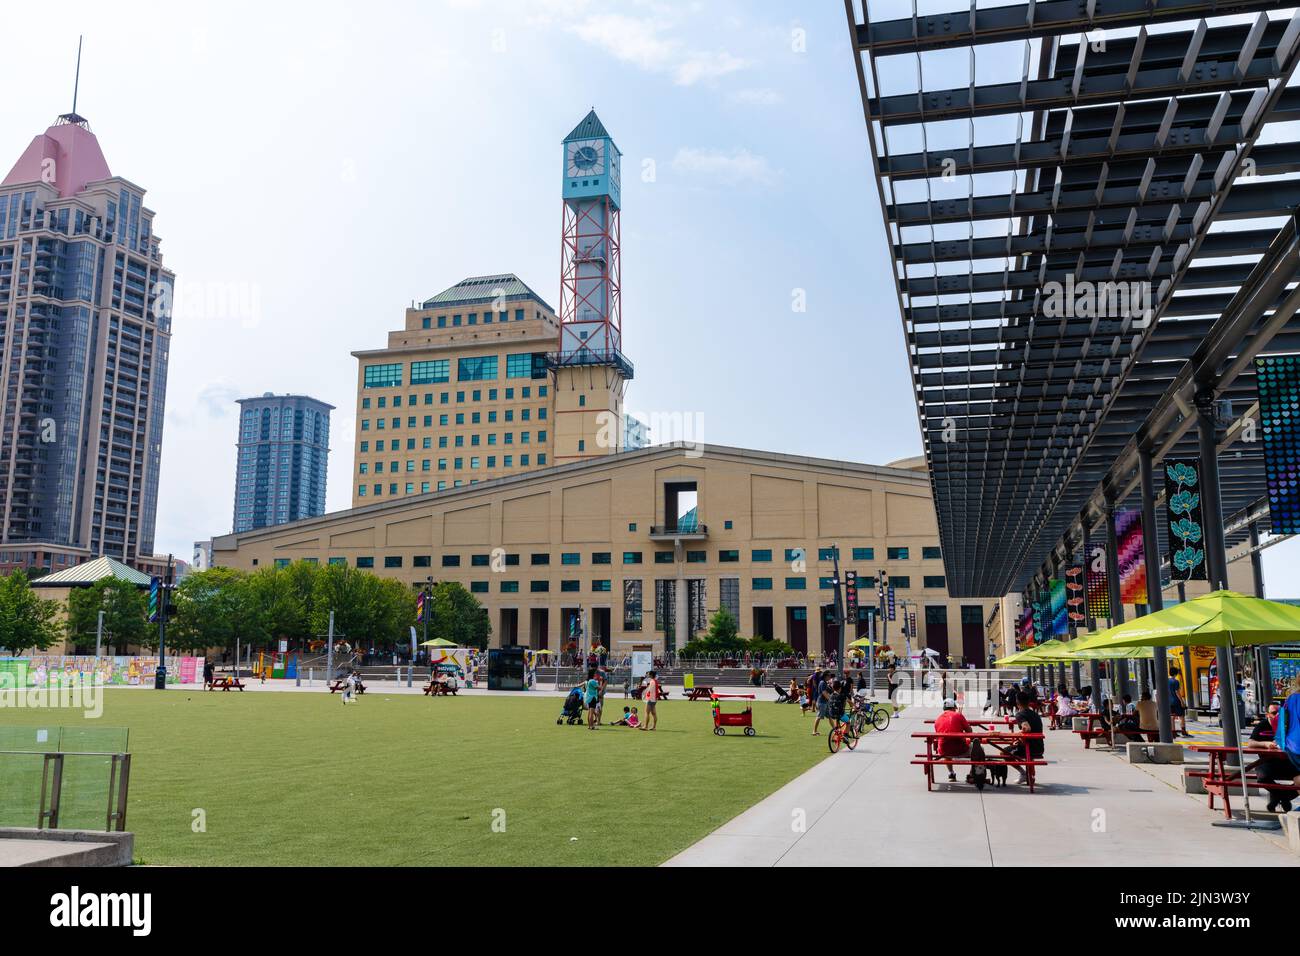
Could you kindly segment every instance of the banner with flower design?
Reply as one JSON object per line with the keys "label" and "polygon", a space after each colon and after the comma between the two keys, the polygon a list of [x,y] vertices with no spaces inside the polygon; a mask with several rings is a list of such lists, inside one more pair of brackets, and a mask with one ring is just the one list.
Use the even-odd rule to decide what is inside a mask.
{"label": "banner with flower design", "polygon": [[1207,580],[1206,558],[1200,484],[1200,459],[1166,459],[1164,463],[1165,475],[1165,497],[1169,536],[1171,581]]}

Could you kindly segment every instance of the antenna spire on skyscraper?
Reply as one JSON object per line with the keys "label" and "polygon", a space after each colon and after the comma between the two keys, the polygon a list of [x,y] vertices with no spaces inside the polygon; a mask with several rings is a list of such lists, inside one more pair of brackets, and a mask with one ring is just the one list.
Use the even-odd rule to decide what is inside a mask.
{"label": "antenna spire on skyscraper", "polygon": [[77,103],[79,95],[79,80],[82,49],[84,35],[79,35],[78,49],[74,79],[74,92],[71,112],[59,116],[58,120],[60,124],[72,124],[81,126],[88,129],[88,121],[77,113]]}
{"label": "antenna spire on skyscraper", "polygon": [[84,35],[79,35],[78,50],[74,80],[74,94],[71,113],[75,115],[77,111],[77,102],[79,90],[79,78],[82,47]]}

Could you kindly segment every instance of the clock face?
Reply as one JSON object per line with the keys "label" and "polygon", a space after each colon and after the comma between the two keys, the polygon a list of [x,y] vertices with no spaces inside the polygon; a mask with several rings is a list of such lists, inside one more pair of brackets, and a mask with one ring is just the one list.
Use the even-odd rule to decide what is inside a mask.
{"label": "clock face", "polygon": [[600,140],[570,142],[567,147],[567,173],[570,177],[603,175],[605,171],[605,143]]}

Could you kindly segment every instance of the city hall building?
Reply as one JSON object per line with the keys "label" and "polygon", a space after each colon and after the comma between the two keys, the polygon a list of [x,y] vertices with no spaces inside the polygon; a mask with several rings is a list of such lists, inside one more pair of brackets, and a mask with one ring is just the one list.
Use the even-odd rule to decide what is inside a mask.
{"label": "city hall building", "polygon": [[918,634],[909,643],[980,665],[985,662],[984,626],[994,602],[949,599],[928,477],[921,458],[878,466],[708,445],[671,444],[609,454],[435,491],[363,503],[347,511],[213,539],[213,564],[250,570],[302,561],[358,567],[420,587],[430,580],[460,582],[485,606],[492,626],[491,644],[560,650],[579,632],[618,652],[676,648],[707,629],[709,615],[724,605],[736,616],[742,635],[775,638],[807,653],[835,650],[840,642],[833,601],[833,548],[838,547],[841,569],[858,573],[862,600],[851,637],[868,634],[874,609],[876,575],[884,570],[895,589],[895,620],[886,622],[888,643],[900,653],[907,649],[902,620],[914,615]]}

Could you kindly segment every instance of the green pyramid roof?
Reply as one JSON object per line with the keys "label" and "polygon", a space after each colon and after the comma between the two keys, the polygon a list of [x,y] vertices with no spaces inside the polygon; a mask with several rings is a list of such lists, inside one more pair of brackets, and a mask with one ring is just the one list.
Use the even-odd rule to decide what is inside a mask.
{"label": "green pyramid roof", "polygon": [[90,586],[105,578],[114,577],[141,586],[149,586],[151,577],[110,557],[103,556],[57,572],[32,580],[32,587],[77,587]]}
{"label": "green pyramid roof", "polygon": [[611,138],[593,108],[586,116],[562,142],[568,142],[581,139],[604,138]]}

